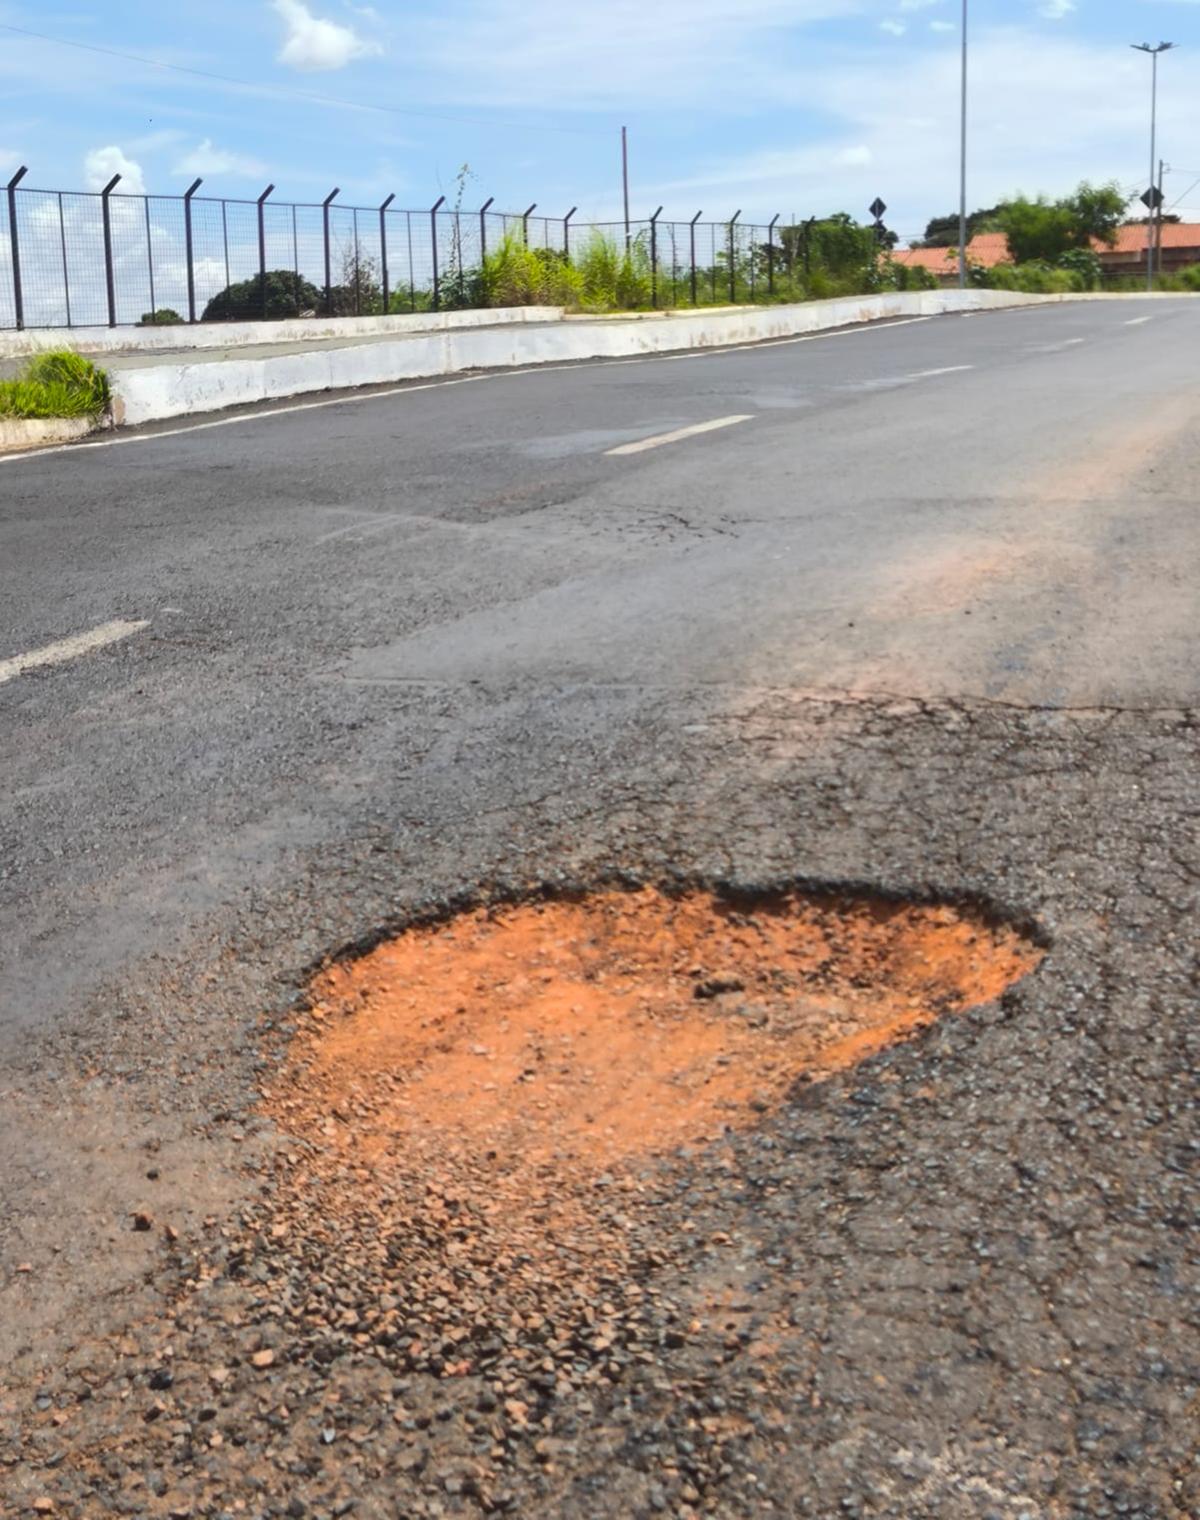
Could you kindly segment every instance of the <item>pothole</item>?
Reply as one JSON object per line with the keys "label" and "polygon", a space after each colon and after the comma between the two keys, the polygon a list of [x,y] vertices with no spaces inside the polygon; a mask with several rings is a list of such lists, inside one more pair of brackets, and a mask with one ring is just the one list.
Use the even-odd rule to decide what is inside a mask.
{"label": "pothole", "polygon": [[758,1121],[801,1079],[826,1077],[947,1015],[993,1000],[1036,966],[1043,953],[1026,935],[968,909],[790,892],[733,902],[699,890],[678,896],[647,888],[471,911],[449,922],[413,928],[356,960],[321,973],[312,989],[312,1020],[298,1038],[271,1105],[285,1127],[377,1166],[480,1166],[501,1173],[566,1166],[601,1171],[614,1162],[670,1151]]}

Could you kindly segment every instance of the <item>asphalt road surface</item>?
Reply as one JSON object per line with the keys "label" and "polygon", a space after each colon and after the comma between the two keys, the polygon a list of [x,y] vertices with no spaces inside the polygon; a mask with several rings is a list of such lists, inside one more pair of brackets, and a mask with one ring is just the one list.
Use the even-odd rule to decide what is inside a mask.
{"label": "asphalt road surface", "polygon": [[[1187,1518],[1200,1514],[1196,1213],[1197,625],[1200,305],[1186,298],[1097,302],[884,325],[733,351],[488,375],[208,420],[0,463],[0,1368],[0,1513],[50,1494],[62,1514],[170,1514],[171,1485],[128,1490],[118,1511],[62,1448],[73,1426],[31,1426],[70,1401],[59,1382],[83,1323],[98,1334],[156,1311],[158,1235],[129,1229],[154,1154],[153,1208],[187,1237],[247,1198],[246,1157],[271,1143],[251,1113],[262,1016],[279,1022],[315,961],[424,906],[537,882],[681,876],[750,884],[800,879],[983,902],[1039,927],[1052,948],[1039,972],[1004,999],[797,1099],[744,1142],[737,1185],[692,1200],[739,1240],[794,1343],[791,1372],[767,1398],[741,1348],[713,1374],[722,1417],[745,1420],[744,1450],[707,1487],[687,1478],[688,1423],[669,1382],[633,1392],[634,1427],[599,1405],[550,1465],[514,1470],[511,1512],[532,1515],[749,1514]],[[426,1469],[399,1513],[477,1513],[476,1499]],[[293,1476],[295,1502],[247,1489],[245,1513],[335,1513],[315,1478]],[[391,1514],[394,1493],[366,1464],[345,1480],[359,1515]],[[702,1252],[671,1266],[682,1302],[714,1270]]]}

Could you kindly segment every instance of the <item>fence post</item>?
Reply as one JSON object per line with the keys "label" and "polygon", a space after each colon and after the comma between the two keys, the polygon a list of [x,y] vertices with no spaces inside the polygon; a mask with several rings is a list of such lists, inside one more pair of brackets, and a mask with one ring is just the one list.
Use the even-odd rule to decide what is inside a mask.
{"label": "fence post", "polygon": [[358,209],[354,208],[353,213],[354,247],[354,293],[355,317],[361,315],[361,286],[360,267],[361,263],[358,224]]}
{"label": "fence post", "polygon": [[657,308],[658,304],[657,251],[657,223],[663,208],[661,204],[650,219],[651,243],[651,272],[652,282],[651,286],[652,308]]}
{"label": "fence post", "polygon": [[259,261],[260,293],[260,313],[262,320],[266,321],[267,315],[266,256],[265,235],[265,218],[264,205],[266,200],[276,187],[270,183],[257,200],[257,222]]}
{"label": "fence post", "polygon": [[489,197],[478,213],[480,224],[481,258],[481,267],[486,260],[487,254],[487,240],[486,213],[494,202],[494,197]]}
{"label": "fence post", "polygon": [[116,327],[115,281],[111,229],[110,195],[122,176],[116,173],[101,192],[103,232],[106,278],[106,290],[109,327]]}
{"label": "fence post", "polygon": [[768,229],[768,247],[767,251],[768,269],[768,283],[769,293],[773,296],[775,288],[774,279],[774,231],[781,215],[777,213],[770,222]]}
{"label": "fence post", "polygon": [[440,288],[438,258],[437,214],[440,207],[444,204],[446,198],[443,194],[430,210],[431,227],[431,241],[433,281],[432,286],[432,308],[435,312],[440,310]]}
{"label": "fence post", "polygon": [[736,224],[741,214],[741,208],[733,214],[729,224],[729,276],[730,298],[731,304],[736,304],[736,271],[735,248],[735,230]]}
{"label": "fence post", "polygon": [[390,300],[388,256],[386,224],[386,212],[396,197],[392,192],[379,207],[383,314],[389,314]]}
{"label": "fence post", "polygon": [[698,306],[696,252],[696,226],[703,211],[698,211],[689,224],[690,248],[690,280],[691,302],[693,307]]}
{"label": "fence post", "polygon": [[570,253],[570,222],[577,210],[577,206],[573,206],[564,218],[564,257],[569,261]]}
{"label": "fence post", "polygon": [[192,207],[192,197],[204,181],[198,177],[184,194],[185,249],[188,303],[188,319],[190,324],[196,324],[196,309]]}
{"label": "fence post", "polygon": [[536,208],[537,203],[533,203],[523,214],[522,218],[523,226],[523,237],[524,245],[528,248],[528,225],[529,219],[532,213]]}
{"label": "fence post", "polygon": [[811,216],[804,224],[803,255],[806,276],[811,273],[811,234],[816,218]]}
{"label": "fence post", "polygon": [[65,230],[65,219],[62,192],[58,192],[57,196],[60,230],[60,242],[62,265],[66,324],[69,329],[72,325],[70,298],[69,269]]}
{"label": "fence post", "polygon": [[20,166],[7,185],[8,212],[16,326],[18,330],[24,329],[24,314],[16,207],[16,188],[28,172],[27,166]]}
{"label": "fence post", "polygon": [[150,312],[152,317],[156,310],[152,240],[152,234],[149,205],[149,196],[147,195],[143,197],[144,203],[144,215],[146,230],[149,290],[150,298]]}
{"label": "fence post", "polygon": [[341,191],[336,187],[326,198],[322,204],[323,214],[324,276],[325,310],[326,317],[332,316],[332,282],[330,228],[330,207],[334,199]]}

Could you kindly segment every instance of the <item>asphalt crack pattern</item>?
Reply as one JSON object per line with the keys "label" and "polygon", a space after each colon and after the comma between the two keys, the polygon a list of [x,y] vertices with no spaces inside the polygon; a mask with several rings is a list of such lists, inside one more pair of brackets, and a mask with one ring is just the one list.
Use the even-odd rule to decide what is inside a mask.
{"label": "asphalt crack pattern", "polygon": [[[294,858],[289,893],[248,888],[226,906],[223,932],[139,970],[59,1050],[47,1099],[95,1103],[88,1080],[138,1123],[125,1142],[171,1150],[173,1127],[238,1182],[227,1207],[190,1219],[144,1183],[123,1222],[148,1277],[94,1312],[94,1334],[64,1324],[56,1356],[17,1346],[0,1389],[0,1495],[11,1509],[71,1515],[644,1516],[838,1515],[916,1520],[1188,1520],[1200,1512],[1196,1216],[1196,916],[1200,862],[1196,719],[1189,713],[1027,711],[987,704],[801,698],[783,691],[569,691],[537,698],[373,688],[380,727],[357,733],[361,761],[387,776],[388,716],[436,723],[446,704],[476,705],[443,782],[419,817],[383,793],[346,793],[342,835]],[[1039,972],[995,1001],[821,1083],[803,1084],[752,1127],[646,1167],[630,1189],[589,1188],[569,1260],[620,1239],[620,1258],[596,1260],[563,1381],[546,1349],[557,1329],[522,1312],[501,1337],[509,1387],[456,1371],[454,1347],[386,1343],[389,1247],[376,1216],[329,1213],[322,1253],[295,1257],[271,1207],[278,1177],[307,1163],[302,1146],[279,1147],[258,1113],[257,1091],[286,1053],[304,969],[329,951],[471,898],[591,883],[604,877],[727,882],[746,888],[792,878],[970,903],[1040,924],[1052,946]],[[437,1247],[460,1200],[424,1199],[425,1303],[485,1301],[467,1243],[452,1269]],[[0,1283],[6,1320],[29,1317],[66,1267],[33,1242],[27,1266]],[[528,735],[552,700],[560,734],[552,759],[531,757]],[[524,1249],[529,1273],[550,1270],[535,1234]],[[394,783],[408,796],[424,762],[417,758]],[[21,1099],[34,1105],[45,1080],[30,1072]],[[257,1009],[271,1009],[265,1055]]]}

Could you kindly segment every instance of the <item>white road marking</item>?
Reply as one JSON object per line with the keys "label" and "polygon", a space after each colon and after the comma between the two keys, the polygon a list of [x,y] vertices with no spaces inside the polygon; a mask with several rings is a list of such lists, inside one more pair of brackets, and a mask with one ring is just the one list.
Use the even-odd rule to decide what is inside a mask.
{"label": "white road marking", "polygon": [[616,360],[587,361],[579,363],[542,365],[526,369],[510,369],[354,394],[313,402],[302,402],[151,432],[133,433],[108,439],[0,454],[0,464],[70,452],[149,442],[203,430],[253,422],[289,414],[400,397],[430,390],[486,381],[496,381],[559,372],[619,366],[715,359],[731,354],[873,333],[935,320],[928,315],[761,342],[663,355],[648,355]]}
{"label": "white road marking", "polygon": [[1052,344],[1036,346],[1029,352],[1040,353],[1053,353],[1061,351],[1073,346],[1081,345],[1087,341],[1083,338],[1073,338]]}
{"label": "white road marking", "polygon": [[975,365],[955,365],[915,372],[903,378],[907,381],[914,381],[926,378],[931,378],[948,374],[966,372],[974,369]]}
{"label": "white road marking", "polygon": [[150,623],[146,620],[129,620],[117,619],[86,632],[0,662],[0,685],[31,669],[64,663],[79,656],[123,640],[147,628]]}
{"label": "white road marking", "polygon": [[1127,320],[1124,324],[1132,326],[1145,324],[1154,319],[1153,316],[1149,315]]}
{"label": "white road marking", "polygon": [[669,432],[622,445],[605,451],[608,456],[622,456],[635,454],[678,442],[689,438],[729,427],[752,419],[752,415],[733,415],[703,423],[692,425]]}

